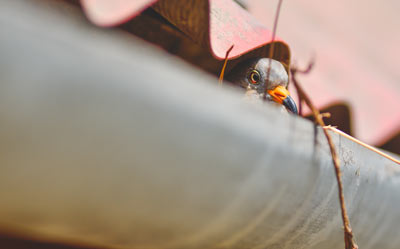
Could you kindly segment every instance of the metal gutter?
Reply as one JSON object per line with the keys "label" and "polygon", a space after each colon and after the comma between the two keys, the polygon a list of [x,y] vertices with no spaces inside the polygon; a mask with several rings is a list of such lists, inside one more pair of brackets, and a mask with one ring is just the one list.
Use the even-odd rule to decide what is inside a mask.
{"label": "metal gutter", "polygon": [[[15,231],[25,236],[54,241],[64,241],[120,248],[306,248],[329,249],[344,248],[335,177],[328,148],[321,130],[301,118],[283,114],[272,106],[248,104],[242,100],[242,94],[227,87],[217,88],[217,80],[121,32],[100,30],[89,25],[76,9],[54,1],[2,1],[0,11],[0,198],[0,230]],[[346,202],[356,239],[360,248],[400,248],[400,170],[399,165],[336,133],[332,134],[341,159]]]}

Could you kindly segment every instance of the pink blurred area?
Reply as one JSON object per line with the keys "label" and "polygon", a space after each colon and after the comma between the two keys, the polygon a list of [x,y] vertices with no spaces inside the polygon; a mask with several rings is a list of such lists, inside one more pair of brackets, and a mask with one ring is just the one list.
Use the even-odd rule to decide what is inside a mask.
{"label": "pink blurred area", "polygon": [[[292,64],[305,68],[312,57],[315,57],[315,66],[309,75],[299,76],[300,81],[318,107],[323,107],[330,104],[340,102],[347,102],[352,110],[354,132],[356,137],[368,143],[379,144],[397,133],[400,129],[400,65],[397,61],[400,57],[400,16],[397,12],[400,8],[400,2],[393,0],[383,2],[378,0],[365,1],[359,0],[315,1],[286,0],[282,4],[277,34],[290,45],[292,56]],[[247,1],[249,11],[267,27],[273,27],[273,20],[278,1],[251,0]]]}
{"label": "pink blurred area", "polygon": [[84,9],[90,20],[100,26],[110,26],[117,25],[129,20],[136,14],[145,9],[158,0],[136,0],[132,1],[126,0],[81,0],[82,5]]}

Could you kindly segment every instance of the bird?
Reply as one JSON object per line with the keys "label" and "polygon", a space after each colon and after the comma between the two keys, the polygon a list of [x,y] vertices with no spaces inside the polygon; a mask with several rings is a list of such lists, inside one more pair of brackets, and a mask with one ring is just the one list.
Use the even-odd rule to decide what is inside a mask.
{"label": "bird", "polygon": [[239,86],[246,89],[246,95],[254,98],[263,99],[281,104],[290,112],[297,115],[298,113],[296,104],[287,89],[289,81],[289,76],[283,65],[279,61],[269,58],[254,58],[245,60],[236,65],[226,76],[226,80],[237,86]]}

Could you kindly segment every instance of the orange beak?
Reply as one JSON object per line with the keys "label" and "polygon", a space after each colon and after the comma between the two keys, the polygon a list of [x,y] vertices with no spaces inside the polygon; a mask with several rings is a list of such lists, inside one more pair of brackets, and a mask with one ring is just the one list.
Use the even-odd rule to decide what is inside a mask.
{"label": "orange beak", "polygon": [[283,105],[290,111],[295,114],[298,114],[297,107],[294,101],[291,97],[289,92],[285,87],[281,86],[278,86],[271,90],[269,90],[267,91],[270,96],[272,97],[273,101],[274,101]]}

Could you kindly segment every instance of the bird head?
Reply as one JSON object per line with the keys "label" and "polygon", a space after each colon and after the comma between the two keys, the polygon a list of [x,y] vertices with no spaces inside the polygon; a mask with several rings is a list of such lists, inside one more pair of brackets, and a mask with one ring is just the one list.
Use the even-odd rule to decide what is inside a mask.
{"label": "bird head", "polygon": [[279,62],[275,60],[267,58],[258,58],[244,61],[235,66],[226,77],[227,80],[246,89],[247,93],[249,91],[255,92],[259,98],[264,98],[269,101],[273,101],[283,105],[286,109],[295,114],[298,113],[296,104],[290,95],[287,89],[289,78],[284,66]]}

